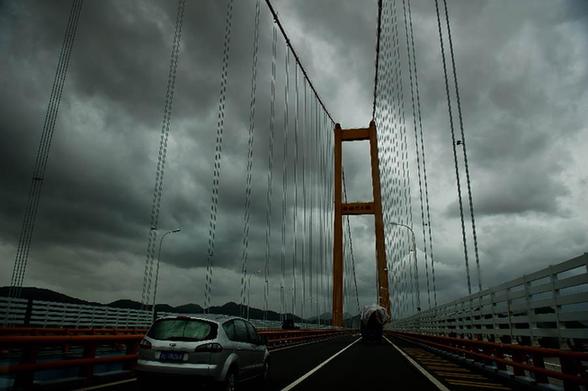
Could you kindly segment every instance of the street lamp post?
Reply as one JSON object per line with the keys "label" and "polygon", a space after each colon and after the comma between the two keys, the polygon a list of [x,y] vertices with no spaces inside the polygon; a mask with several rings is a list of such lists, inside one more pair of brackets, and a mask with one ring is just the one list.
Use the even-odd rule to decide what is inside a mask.
{"label": "street lamp post", "polygon": [[420,311],[420,295],[418,279],[418,270],[417,257],[416,238],[415,234],[412,228],[402,223],[393,222],[389,222],[390,225],[394,225],[403,227],[407,229],[411,232],[412,243],[413,245],[413,252],[415,272],[416,297],[417,299],[417,311]]}
{"label": "street lamp post", "polygon": [[156,299],[158,283],[159,270],[161,253],[162,248],[162,244],[165,237],[170,234],[180,232],[182,228],[175,228],[177,229],[167,231],[161,236],[158,253],[157,262],[155,281],[153,300],[152,311],[152,318],[155,319],[155,311]]}

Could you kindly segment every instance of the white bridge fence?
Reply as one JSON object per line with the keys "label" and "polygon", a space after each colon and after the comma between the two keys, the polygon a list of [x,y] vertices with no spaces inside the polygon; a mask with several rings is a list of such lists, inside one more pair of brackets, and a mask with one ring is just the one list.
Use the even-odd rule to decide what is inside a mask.
{"label": "white bridge fence", "polygon": [[583,255],[477,293],[418,313],[409,317],[393,321],[389,326],[393,330],[433,335],[473,337],[491,341],[556,347],[564,344],[588,342],[588,252]]}
{"label": "white bridge fence", "polygon": [[[150,326],[153,319],[151,311],[147,310],[128,309],[98,305],[84,305],[45,301],[0,297],[0,326],[55,327],[80,328],[146,328]],[[263,320],[250,320],[258,328],[281,328],[281,321]],[[296,323],[300,328],[312,328],[323,327],[314,323]],[[157,317],[176,315],[188,315],[190,314],[178,313],[158,312]]]}

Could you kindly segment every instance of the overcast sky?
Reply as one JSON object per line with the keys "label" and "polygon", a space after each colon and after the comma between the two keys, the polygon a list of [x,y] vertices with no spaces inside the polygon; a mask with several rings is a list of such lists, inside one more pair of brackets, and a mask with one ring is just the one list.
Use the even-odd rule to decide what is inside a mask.
{"label": "overcast sky", "polygon": [[[469,158],[484,288],[584,253],[588,247],[587,173],[588,161],[588,3],[582,0],[448,0]],[[175,1],[85,1],[57,123],[24,285],[48,288],[88,300],[107,302],[121,298],[140,299],[153,186],[175,15]],[[202,304],[217,109],[223,47],[225,0],[187,1],[160,218],[161,230],[183,226],[183,231],[165,240],[158,301],[176,305],[191,302]],[[34,161],[71,1],[0,1],[0,286],[9,284]],[[377,14],[377,0],[274,0],[274,6],[327,109],[343,127],[366,127],[371,117]],[[412,6],[428,174],[439,303],[462,296],[467,292],[456,188],[434,0],[412,0]],[[244,195],[251,59],[255,0],[235,1],[230,59],[228,94],[212,303],[239,301],[241,224]],[[272,21],[266,6],[262,2],[250,244],[250,271],[263,268]],[[376,301],[373,219],[352,218],[352,229],[361,304]],[[368,147],[362,144],[345,149],[344,157],[349,197],[355,201],[370,198]],[[415,155],[407,69],[403,70],[410,171],[415,174]],[[424,271],[417,179],[412,175],[411,192],[420,271]],[[279,259],[272,259],[271,306],[278,310]],[[284,42],[278,39],[278,95],[283,96]],[[262,278],[252,277],[252,305],[263,307]],[[276,173],[274,213],[280,214],[281,177]],[[272,232],[279,255],[279,219]],[[399,13],[400,42],[405,43],[403,19]],[[422,301],[427,299],[422,275]],[[400,55],[406,57],[406,46],[400,45]]]}

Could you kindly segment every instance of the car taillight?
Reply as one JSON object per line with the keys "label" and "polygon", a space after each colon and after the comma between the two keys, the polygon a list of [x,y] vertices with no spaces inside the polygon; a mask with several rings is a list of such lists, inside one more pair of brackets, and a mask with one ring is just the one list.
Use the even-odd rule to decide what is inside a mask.
{"label": "car taillight", "polygon": [[139,345],[140,349],[148,350],[152,348],[152,343],[145,339],[143,339],[140,343]]}
{"label": "car taillight", "polygon": [[220,344],[216,343],[206,343],[208,344],[201,345],[195,348],[195,352],[211,352],[213,353],[220,352],[224,349],[223,348]]}

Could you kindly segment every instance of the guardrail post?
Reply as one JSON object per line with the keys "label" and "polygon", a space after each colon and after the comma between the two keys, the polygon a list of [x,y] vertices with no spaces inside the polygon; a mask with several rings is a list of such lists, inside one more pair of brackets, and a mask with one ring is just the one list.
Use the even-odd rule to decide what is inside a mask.
{"label": "guardrail post", "polygon": [[[25,389],[27,390],[32,388],[34,380],[34,372],[30,371],[22,372],[16,374],[15,378],[14,387],[16,389]],[[26,347],[22,352],[22,356],[20,364],[34,364],[36,361],[39,348],[36,346],[32,345]]]}
{"label": "guardrail post", "polygon": [[[94,364],[86,364],[81,367],[80,371],[80,375],[84,378],[86,382],[92,378],[94,369]],[[96,343],[92,343],[85,346],[83,356],[85,358],[95,358],[96,355],[97,345]]]}
{"label": "guardrail post", "polygon": [[[504,359],[504,355],[503,350],[499,347],[495,349],[494,354],[495,358],[502,359]],[[496,361],[496,365],[498,369],[499,370],[506,371],[507,369],[506,364],[505,364],[502,362]]]}
{"label": "guardrail post", "polygon": [[32,298],[29,298],[27,302],[27,306],[24,318],[24,326],[29,326],[30,324],[32,313],[32,306],[33,302]]}
{"label": "guardrail post", "polygon": [[[523,353],[517,350],[516,350],[512,352],[512,361],[516,363],[524,363],[524,357]],[[525,375],[525,371],[519,367],[513,366],[513,372],[515,376],[523,376]]]}
{"label": "guardrail post", "polygon": [[[127,355],[136,354],[138,354],[140,341],[136,341],[132,342],[129,341],[126,346],[127,347],[126,352]],[[131,369],[135,366],[135,362],[128,362],[123,365],[124,370],[125,369]]]}
{"label": "guardrail post", "polygon": [[[545,368],[544,357],[539,353],[533,353],[532,356],[533,365],[538,368]],[[535,380],[539,383],[548,383],[548,378],[546,375],[539,373],[535,373]]]}
{"label": "guardrail post", "polygon": [[[581,364],[576,360],[570,358],[566,358],[562,357],[560,360],[562,374],[563,373],[570,375],[576,376],[582,372]],[[564,380],[564,391],[579,391],[580,389],[578,385]]]}

